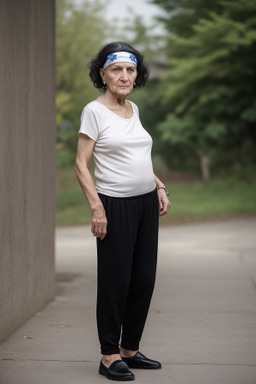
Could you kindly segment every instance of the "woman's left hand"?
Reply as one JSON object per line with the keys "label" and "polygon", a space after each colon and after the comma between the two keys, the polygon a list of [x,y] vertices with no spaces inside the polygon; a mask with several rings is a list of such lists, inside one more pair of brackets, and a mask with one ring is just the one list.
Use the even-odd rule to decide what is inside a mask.
{"label": "woman's left hand", "polygon": [[167,194],[165,190],[161,188],[160,190],[159,188],[157,194],[158,192],[159,204],[159,216],[162,216],[168,213],[168,211],[171,206],[171,204],[168,198]]}

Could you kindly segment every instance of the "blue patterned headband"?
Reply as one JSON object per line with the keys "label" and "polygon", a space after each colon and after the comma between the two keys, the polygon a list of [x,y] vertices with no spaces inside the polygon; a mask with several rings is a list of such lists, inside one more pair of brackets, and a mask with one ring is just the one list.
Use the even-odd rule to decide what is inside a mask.
{"label": "blue patterned headband", "polygon": [[131,53],[123,51],[119,52],[116,52],[107,56],[107,59],[104,65],[103,64],[103,69],[104,69],[108,66],[114,63],[121,62],[135,63],[137,67],[137,59],[135,55]]}

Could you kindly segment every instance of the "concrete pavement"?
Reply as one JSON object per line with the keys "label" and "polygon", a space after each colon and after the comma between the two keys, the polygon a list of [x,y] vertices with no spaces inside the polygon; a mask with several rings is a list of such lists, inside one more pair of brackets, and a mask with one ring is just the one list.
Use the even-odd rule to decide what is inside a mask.
{"label": "concrete pavement", "polygon": [[[150,312],[141,345],[141,351],[152,358],[159,359],[163,364],[163,369],[159,371],[144,371],[134,370],[137,384],[158,384],[256,384],[256,218],[220,222],[181,225],[160,228],[159,259],[157,281]],[[100,358],[95,319],[96,279],[96,259],[95,240],[91,235],[89,227],[60,228],[56,229],[56,250],[57,294],[55,300],[25,324],[0,345],[0,384],[98,384],[111,382],[97,373]]]}

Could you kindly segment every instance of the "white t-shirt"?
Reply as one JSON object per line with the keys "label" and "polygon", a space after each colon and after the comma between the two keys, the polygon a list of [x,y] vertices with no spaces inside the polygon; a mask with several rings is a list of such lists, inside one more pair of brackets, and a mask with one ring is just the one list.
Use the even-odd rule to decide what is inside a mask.
{"label": "white t-shirt", "polygon": [[133,116],[129,119],[123,118],[119,116],[102,104],[95,100],[86,105],[83,110],[81,117],[81,124],[79,132],[85,134],[96,142],[93,153],[95,165],[96,189],[98,193],[114,197],[128,197],[148,193],[155,189],[154,175],[151,158],[152,138],[142,126],[140,120],[137,106],[132,102],[130,102],[133,110]]}

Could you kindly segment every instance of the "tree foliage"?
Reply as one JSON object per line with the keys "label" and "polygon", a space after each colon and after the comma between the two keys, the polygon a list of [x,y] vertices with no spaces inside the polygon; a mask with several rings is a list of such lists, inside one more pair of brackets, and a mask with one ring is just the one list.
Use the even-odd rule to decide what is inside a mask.
{"label": "tree foliage", "polygon": [[209,18],[209,12],[214,12],[218,13],[222,12],[223,8],[223,3],[219,0],[213,0],[209,1],[201,0],[151,0],[150,2],[155,4],[161,7],[165,12],[165,16],[158,17],[158,20],[163,23],[166,29],[169,33],[177,35],[183,37],[189,37],[194,34],[193,28],[196,23],[202,18],[207,19]]}
{"label": "tree foliage", "polygon": [[[191,32],[189,37],[180,32],[171,18],[169,28],[180,33],[168,35],[168,51],[171,56],[169,70],[163,78],[162,85],[164,102],[170,106],[171,110],[159,125],[163,140],[169,142],[171,148],[181,151],[190,156],[197,154],[201,160],[201,164],[205,166],[205,160],[208,156],[208,166],[213,159],[219,149],[226,150],[230,147],[245,147],[248,155],[248,148],[251,147],[251,153],[255,153],[255,145],[256,99],[254,89],[256,74],[254,59],[256,44],[256,3],[249,0],[232,0],[234,1],[209,2],[205,11],[208,17],[201,17],[201,9],[196,18],[198,10],[195,6],[193,15],[197,22],[191,26]],[[188,17],[187,8],[182,14],[181,10],[184,5],[203,3],[199,1],[168,1],[154,1],[169,10],[180,9],[176,17],[182,19],[181,15]],[[223,9],[220,13],[209,9],[210,4],[214,4],[214,8]]]}

